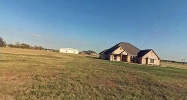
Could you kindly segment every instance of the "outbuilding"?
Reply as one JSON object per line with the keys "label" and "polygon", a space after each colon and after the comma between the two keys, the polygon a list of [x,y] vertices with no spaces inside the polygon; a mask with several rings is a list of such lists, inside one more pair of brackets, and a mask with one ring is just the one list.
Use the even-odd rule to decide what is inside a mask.
{"label": "outbuilding", "polygon": [[79,50],[78,49],[70,48],[60,48],[59,52],[62,53],[68,53],[75,54],[79,54]]}

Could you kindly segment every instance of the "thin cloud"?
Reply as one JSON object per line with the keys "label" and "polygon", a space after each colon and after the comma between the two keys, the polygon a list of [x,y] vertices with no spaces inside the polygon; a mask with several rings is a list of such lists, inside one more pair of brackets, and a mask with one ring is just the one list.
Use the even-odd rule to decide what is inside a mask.
{"label": "thin cloud", "polygon": [[34,34],[29,34],[30,36],[38,38],[43,38],[41,35],[33,33]]}

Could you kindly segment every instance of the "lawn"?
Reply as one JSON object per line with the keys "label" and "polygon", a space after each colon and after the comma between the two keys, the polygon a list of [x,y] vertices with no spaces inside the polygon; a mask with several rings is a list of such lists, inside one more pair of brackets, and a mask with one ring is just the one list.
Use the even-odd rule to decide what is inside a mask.
{"label": "lawn", "polygon": [[146,66],[134,64],[130,64],[122,62],[114,62],[98,59],[95,57],[91,57],[80,55],[66,54],[51,52],[36,50],[19,49],[7,48],[0,48],[0,100],[23,99],[29,99],[37,100],[35,99],[50,100],[72,100],[76,99],[87,100],[122,100],[120,99],[129,100],[137,100],[141,99],[154,100],[187,100],[187,69],[182,69],[170,67]]}

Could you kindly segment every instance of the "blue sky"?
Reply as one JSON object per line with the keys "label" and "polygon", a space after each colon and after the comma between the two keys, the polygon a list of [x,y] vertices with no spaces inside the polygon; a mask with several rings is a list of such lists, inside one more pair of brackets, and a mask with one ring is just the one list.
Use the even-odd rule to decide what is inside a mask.
{"label": "blue sky", "polygon": [[13,43],[18,42],[23,43],[27,43],[31,45],[39,45],[48,48],[58,49],[62,47],[69,47],[76,48],[80,50],[96,50],[94,51],[99,52],[104,49],[109,48],[117,43],[122,42],[128,42],[136,46],[141,49],[154,49],[157,54],[163,59],[177,60],[182,61],[182,59],[187,59],[187,0],[0,0],[0,36],[5,39],[7,43]]}

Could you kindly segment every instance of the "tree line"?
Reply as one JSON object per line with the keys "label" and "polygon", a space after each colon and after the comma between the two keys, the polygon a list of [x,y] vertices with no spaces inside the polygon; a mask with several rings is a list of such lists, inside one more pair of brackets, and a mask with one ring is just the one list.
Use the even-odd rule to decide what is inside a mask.
{"label": "tree line", "polygon": [[30,49],[43,50],[44,50],[46,49],[41,46],[34,46],[28,45],[30,44],[16,42],[15,44],[7,44],[5,40],[1,37],[0,38],[0,47],[8,47],[17,48]]}

